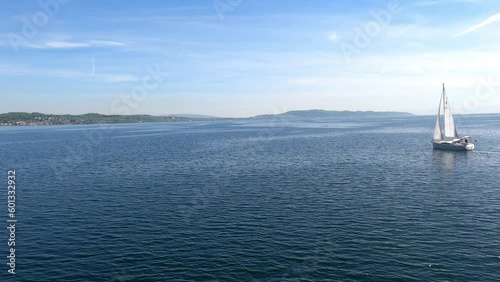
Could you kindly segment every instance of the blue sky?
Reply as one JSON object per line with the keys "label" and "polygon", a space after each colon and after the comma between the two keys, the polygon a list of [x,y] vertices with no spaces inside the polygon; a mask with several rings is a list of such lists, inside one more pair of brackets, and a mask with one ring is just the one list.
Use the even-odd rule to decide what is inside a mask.
{"label": "blue sky", "polygon": [[233,117],[239,117],[301,109],[403,111],[419,114],[434,114],[438,106],[441,82],[445,82],[455,112],[470,113],[500,112],[500,2],[492,0],[352,1],[272,1],[256,0],[124,1],[43,0],[39,1],[1,1],[0,9],[0,112],[20,111],[53,113],[160,114],[191,113]]}

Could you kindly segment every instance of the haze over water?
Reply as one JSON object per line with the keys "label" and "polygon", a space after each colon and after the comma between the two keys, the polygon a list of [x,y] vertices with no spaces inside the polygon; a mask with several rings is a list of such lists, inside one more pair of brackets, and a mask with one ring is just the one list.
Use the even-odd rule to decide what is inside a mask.
{"label": "haze over water", "polygon": [[[431,142],[435,116],[322,120],[267,121],[244,121],[74,126],[28,127],[0,127],[0,164],[2,171],[17,170],[17,281],[339,281],[412,281],[493,281],[499,279],[500,255],[499,233],[500,201],[498,174],[500,163],[500,115],[480,115],[457,119],[459,134],[471,135],[478,140],[476,152],[456,152],[432,151]],[[8,281],[7,266],[3,264],[0,281]],[[2,239],[8,236],[4,228]]]}

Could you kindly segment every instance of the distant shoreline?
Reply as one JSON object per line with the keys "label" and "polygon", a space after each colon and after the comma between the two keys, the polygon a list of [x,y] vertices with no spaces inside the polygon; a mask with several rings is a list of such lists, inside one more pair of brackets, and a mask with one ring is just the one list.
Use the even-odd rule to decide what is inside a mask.
{"label": "distant shoreline", "polygon": [[55,125],[76,125],[107,124],[157,123],[172,122],[216,121],[233,120],[262,120],[285,119],[310,119],[333,118],[372,117],[393,117],[414,116],[414,114],[403,112],[387,112],[365,111],[337,111],[315,110],[300,110],[298,111],[289,111],[284,113],[278,114],[259,115],[245,118],[231,118],[213,117],[194,115],[181,115],[177,116],[173,115],[160,116],[148,115],[109,115],[94,113],[83,114],[79,115],[61,114],[47,114],[36,112],[12,112],[0,114],[0,126],[32,126]]}
{"label": "distant shoreline", "polygon": [[66,114],[62,115],[50,114],[45,114],[36,112],[32,113],[22,112],[12,112],[10,113],[0,114],[0,126],[30,126],[53,125],[102,124],[114,124],[137,123],[173,122],[177,122],[198,120],[200,119],[186,117],[164,116],[138,115],[108,115],[92,113],[79,115],[74,115]]}
{"label": "distant shoreline", "polygon": [[[93,113],[77,115],[64,114],[60,115],[54,114],[47,114],[35,112],[30,113],[26,112],[12,112],[0,114],[0,126],[33,126],[56,125],[82,125],[105,124],[125,124],[148,123],[183,122],[216,121],[245,120],[294,120],[334,118],[375,117],[385,117],[392,118],[397,117],[420,116],[434,116],[432,115],[417,115],[405,112],[387,112],[365,111],[337,111],[315,110],[302,110],[298,111],[290,111],[279,114],[275,114],[259,115],[251,117],[236,118],[226,117],[217,117],[194,115],[181,115],[177,116],[173,115],[158,116],[150,115],[109,115]],[[457,114],[457,116],[464,115],[497,115],[500,113],[480,113],[476,114]]]}

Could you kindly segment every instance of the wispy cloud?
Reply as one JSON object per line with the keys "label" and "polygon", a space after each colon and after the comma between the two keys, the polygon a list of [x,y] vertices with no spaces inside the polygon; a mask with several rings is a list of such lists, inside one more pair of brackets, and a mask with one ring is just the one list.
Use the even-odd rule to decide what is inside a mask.
{"label": "wispy cloud", "polygon": [[117,83],[120,82],[135,82],[140,80],[140,78],[136,76],[132,75],[120,74],[104,74],[97,76],[99,77],[103,80],[109,82]]}
{"label": "wispy cloud", "polygon": [[87,47],[91,46],[87,43],[72,42],[62,41],[55,41],[53,42],[47,42],[42,45],[39,45],[40,48],[75,48]]}
{"label": "wispy cloud", "polygon": [[88,42],[90,46],[127,46],[127,44],[122,42],[112,41],[97,40],[93,40]]}
{"label": "wispy cloud", "polygon": [[414,4],[416,6],[430,6],[447,4],[448,5],[450,4],[461,3],[480,4],[484,1],[480,0],[429,0],[425,1],[415,1]]}
{"label": "wispy cloud", "polygon": [[84,79],[99,82],[115,83],[136,82],[142,79],[138,76],[130,74],[105,72],[101,73],[91,72],[92,71],[86,72],[79,71],[72,69],[37,68],[36,69],[26,66],[10,64],[0,65],[0,74],[4,76],[14,75],[47,77],[58,78],[78,79],[79,80]]}
{"label": "wispy cloud", "polygon": [[490,17],[478,24],[472,26],[468,28],[456,35],[456,36],[460,36],[474,31],[483,27],[489,25],[498,21],[500,21],[500,13],[498,13]]}
{"label": "wispy cloud", "polygon": [[30,44],[26,45],[26,47],[38,49],[64,49],[77,48],[100,47],[120,47],[128,45],[122,42],[111,41],[95,40],[85,41],[81,42],[75,41],[49,41],[41,43],[34,44]]}

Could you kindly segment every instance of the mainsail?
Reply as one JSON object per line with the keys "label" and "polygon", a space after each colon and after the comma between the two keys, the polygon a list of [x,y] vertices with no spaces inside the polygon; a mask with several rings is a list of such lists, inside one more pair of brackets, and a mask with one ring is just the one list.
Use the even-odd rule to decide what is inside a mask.
{"label": "mainsail", "polygon": [[453,117],[446,92],[443,83],[443,92],[444,112],[444,134],[445,138],[449,138],[452,139],[458,138],[458,136]]}

